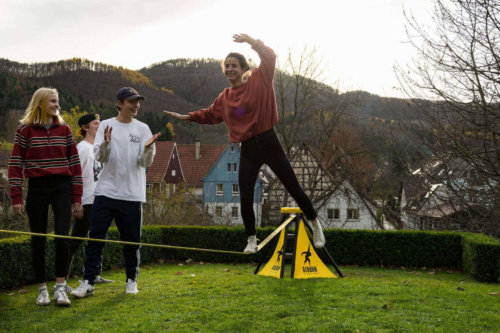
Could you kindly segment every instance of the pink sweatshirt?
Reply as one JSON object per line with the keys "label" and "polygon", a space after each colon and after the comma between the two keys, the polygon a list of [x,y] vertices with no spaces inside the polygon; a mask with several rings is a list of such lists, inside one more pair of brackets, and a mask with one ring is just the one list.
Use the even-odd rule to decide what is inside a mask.
{"label": "pink sweatshirt", "polygon": [[229,130],[229,137],[232,142],[242,142],[256,135],[273,127],[276,123],[278,118],[275,93],[273,84],[276,56],[271,48],[264,45],[262,41],[258,40],[256,44],[252,47],[259,55],[261,62],[258,68],[254,69],[249,77],[241,86],[234,88],[227,88],[221,93],[210,107],[189,113],[191,117],[190,121],[202,124],[216,124],[224,121]]}

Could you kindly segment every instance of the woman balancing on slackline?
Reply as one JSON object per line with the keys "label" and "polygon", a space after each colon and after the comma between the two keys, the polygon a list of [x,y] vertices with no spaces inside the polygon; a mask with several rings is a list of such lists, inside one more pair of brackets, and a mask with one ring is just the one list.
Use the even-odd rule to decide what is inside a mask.
{"label": "woman balancing on slackline", "polygon": [[314,245],[318,248],[324,247],[325,239],[317,215],[309,198],[304,192],[298,182],[295,174],[284,152],[273,128],[278,119],[276,101],[273,83],[276,57],[272,49],[263,44],[261,40],[256,40],[245,34],[235,34],[232,39],[238,43],[248,43],[258,54],[261,61],[259,67],[253,70],[250,76],[243,82],[243,76],[250,69],[244,56],[238,53],[229,53],[224,61],[223,71],[231,87],[224,89],[210,107],[183,115],[173,112],[163,111],[167,114],[181,120],[187,120],[201,124],[216,124],[224,121],[229,131],[229,137],[232,142],[241,142],[241,155],[239,169],[239,180],[241,212],[248,238],[248,244],[245,249],[244,253],[255,253],[257,249],[257,242],[255,226],[255,218],[253,208],[254,188],[259,170],[263,164],[267,164],[274,172],[297,203],[307,218],[311,222],[314,236]]}

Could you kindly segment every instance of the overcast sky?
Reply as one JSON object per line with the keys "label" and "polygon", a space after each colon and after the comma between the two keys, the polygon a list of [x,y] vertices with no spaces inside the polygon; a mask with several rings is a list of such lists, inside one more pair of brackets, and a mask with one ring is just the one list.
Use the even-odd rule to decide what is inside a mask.
{"label": "overcast sky", "polygon": [[316,47],[325,70],[322,81],[333,86],[339,80],[341,90],[363,90],[383,96],[402,96],[393,88],[398,86],[392,67],[396,61],[403,65],[410,62],[415,52],[406,41],[403,10],[410,11],[423,22],[430,20],[433,4],[432,0],[250,0],[243,1],[231,0],[56,0],[0,0],[0,57],[19,62],[47,62],[77,57],[131,69],[139,69],[154,63],[176,58],[212,58],[221,59],[231,51],[240,52],[258,62],[256,55],[247,45],[232,43],[232,34],[244,32],[263,41],[274,49],[280,57],[285,57],[289,49],[296,54],[305,47]]}

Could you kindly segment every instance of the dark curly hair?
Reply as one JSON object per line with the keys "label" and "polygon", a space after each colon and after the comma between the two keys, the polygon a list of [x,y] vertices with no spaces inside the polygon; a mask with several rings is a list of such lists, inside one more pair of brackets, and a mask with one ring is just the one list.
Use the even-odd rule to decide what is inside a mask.
{"label": "dark curly hair", "polygon": [[[250,69],[250,67],[247,62],[245,56],[242,55],[242,54],[234,52],[230,52],[226,57],[224,61],[228,58],[232,57],[233,58],[237,59],[239,63],[241,68],[245,71],[251,70]],[[222,65],[222,69],[224,72],[224,62],[220,65]]]}

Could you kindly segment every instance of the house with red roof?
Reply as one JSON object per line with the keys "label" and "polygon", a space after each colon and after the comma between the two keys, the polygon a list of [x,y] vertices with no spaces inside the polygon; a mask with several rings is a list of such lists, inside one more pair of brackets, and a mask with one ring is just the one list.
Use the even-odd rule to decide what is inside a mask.
{"label": "house with red roof", "polygon": [[175,191],[176,187],[179,183],[185,183],[185,178],[181,166],[177,144],[172,141],[159,141],[155,143],[156,147],[156,153],[152,165],[148,168],[146,173],[147,191],[150,192],[162,192],[171,193],[171,191]]}
{"label": "house with red roof", "polygon": [[225,145],[202,145],[198,139],[195,144],[180,144],[177,146],[182,170],[186,186],[191,189],[191,193],[195,195],[202,203],[203,187],[203,179],[212,167],[227,146]]}

